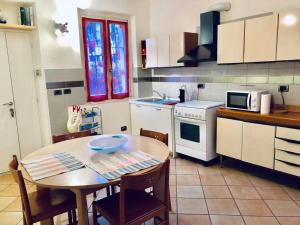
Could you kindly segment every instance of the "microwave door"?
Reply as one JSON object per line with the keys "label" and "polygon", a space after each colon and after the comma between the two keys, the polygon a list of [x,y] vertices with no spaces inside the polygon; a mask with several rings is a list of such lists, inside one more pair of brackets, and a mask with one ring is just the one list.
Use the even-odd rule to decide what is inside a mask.
{"label": "microwave door", "polygon": [[248,110],[250,107],[251,98],[251,94],[250,93],[246,93],[240,92],[242,93],[234,92],[228,92],[227,95],[227,108],[239,109],[244,110]]}

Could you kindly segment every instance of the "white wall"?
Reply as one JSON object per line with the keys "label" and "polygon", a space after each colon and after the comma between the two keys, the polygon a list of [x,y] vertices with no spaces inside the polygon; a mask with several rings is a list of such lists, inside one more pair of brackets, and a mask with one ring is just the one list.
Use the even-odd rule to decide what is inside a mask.
{"label": "white wall", "polygon": [[[221,1],[211,0],[150,0],[151,35],[153,36],[161,34],[169,34],[173,32],[196,32],[200,24],[200,13],[207,11],[207,8],[212,4]],[[300,9],[300,0],[224,0],[232,3],[232,9],[228,12],[222,12],[221,21],[226,21],[266,13],[266,12],[279,11],[289,9]]]}
{"label": "white wall", "polygon": [[[149,0],[75,0],[71,1],[69,0],[36,0],[38,23],[41,47],[42,64],[44,69],[55,69],[78,68],[82,68],[82,65],[80,51],[80,42],[78,20],[77,8],[88,10],[110,12],[131,15],[136,22],[136,43],[139,47],[140,40],[149,36]],[[58,38],[54,33],[54,29],[53,20],[57,20],[59,22],[69,22],[69,34],[64,38]],[[139,49],[133,54],[139,53]],[[140,58],[135,56],[135,60]]]}

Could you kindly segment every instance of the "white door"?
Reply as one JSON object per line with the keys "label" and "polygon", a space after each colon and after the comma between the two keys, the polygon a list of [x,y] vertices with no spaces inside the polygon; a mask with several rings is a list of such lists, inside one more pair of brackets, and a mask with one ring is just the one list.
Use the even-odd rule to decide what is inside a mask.
{"label": "white door", "polygon": [[5,34],[4,32],[0,32],[0,66],[1,70],[0,75],[1,82],[0,83],[0,139],[1,137],[0,146],[0,173],[8,171],[8,164],[11,159],[13,154],[19,155],[19,149],[18,136],[16,122],[16,117],[12,117],[10,110],[14,110],[14,105],[8,104],[10,103],[14,104],[11,82],[9,67]]}
{"label": "white door", "polygon": [[158,36],[157,39],[157,66],[160,67],[169,67],[170,65],[170,42],[169,35],[165,35],[163,36]]}
{"label": "white door", "polygon": [[184,33],[172,33],[170,36],[170,66],[182,66],[185,64],[181,63],[177,63],[177,60],[181,58],[181,57],[185,55],[184,37]]}
{"label": "white door", "polygon": [[146,39],[146,68],[150,68],[157,67],[157,50],[156,39],[154,38],[150,38]]}
{"label": "white door", "polygon": [[15,106],[19,138],[21,158],[41,147],[41,134],[36,91],[31,49],[30,37],[28,33],[7,32],[6,37],[9,61],[12,84],[15,102]]}

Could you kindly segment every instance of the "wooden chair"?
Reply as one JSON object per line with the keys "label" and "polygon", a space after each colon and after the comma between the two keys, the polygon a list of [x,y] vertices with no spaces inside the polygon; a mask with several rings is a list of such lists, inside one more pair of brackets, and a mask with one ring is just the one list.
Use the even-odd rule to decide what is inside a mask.
{"label": "wooden chair", "polygon": [[164,134],[159,132],[147,130],[145,130],[141,128],[140,131],[140,136],[144,136],[156,139],[164,143],[168,146],[168,134]]}
{"label": "wooden chair", "polygon": [[43,189],[39,191],[31,193],[27,193],[26,187],[22,173],[18,168],[18,164],[17,157],[14,155],[12,160],[9,164],[9,168],[15,181],[18,183],[20,191],[22,204],[23,216],[24,225],[32,225],[37,222],[49,219],[53,219],[53,217],[63,213],[68,212],[69,225],[73,225],[77,224],[76,219],[76,196],[71,191],[65,190],[59,190],[51,191],[48,189]]}
{"label": "wooden chair", "polygon": [[[121,185],[120,192],[100,200],[93,202],[93,219],[94,225],[98,224],[97,219],[101,216],[105,217],[112,225],[139,225],[153,218],[160,221],[160,224],[169,224],[169,170],[169,158],[164,163],[144,174],[138,175],[123,175],[121,178]],[[152,195],[144,191],[149,187],[153,187],[154,194]]]}
{"label": "wooden chair", "polygon": [[89,130],[85,131],[84,131],[73,133],[63,134],[65,135],[54,136],[52,137],[53,143],[56,143],[77,138],[91,136],[91,131]]}

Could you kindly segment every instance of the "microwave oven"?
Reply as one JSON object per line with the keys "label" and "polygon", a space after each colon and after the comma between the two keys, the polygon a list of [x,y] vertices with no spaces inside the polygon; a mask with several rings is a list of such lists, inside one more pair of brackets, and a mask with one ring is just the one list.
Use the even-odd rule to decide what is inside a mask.
{"label": "microwave oven", "polygon": [[229,90],[231,91],[227,91],[226,102],[226,108],[232,109],[243,110],[247,111],[258,112],[260,111],[261,101],[261,96],[262,94],[266,94],[269,92],[265,90],[255,90],[251,91],[245,90],[237,90],[239,91]]}

